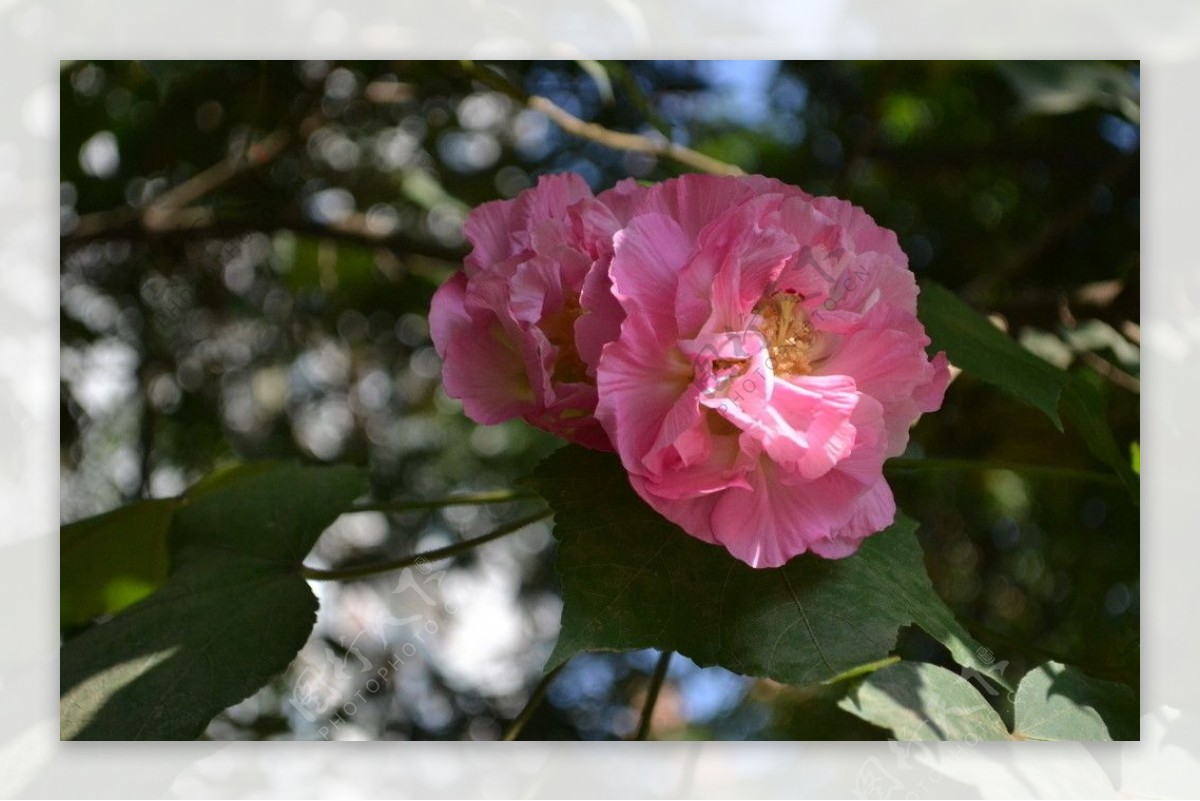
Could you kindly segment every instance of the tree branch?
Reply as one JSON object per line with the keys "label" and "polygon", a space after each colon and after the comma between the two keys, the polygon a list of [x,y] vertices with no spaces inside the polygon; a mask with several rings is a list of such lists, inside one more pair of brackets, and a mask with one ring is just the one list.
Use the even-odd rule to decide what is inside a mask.
{"label": "tree branch", "polygon": [[664,139],[657,140],[642,135],[613,131],[598,124],[582,120],[543,96],[529,94],[494,71],[467,61],[461,65],[468,76],[510,97],[531,109],[541,112],[569,134],[601,144],[612,149],[640,153],[672,160],[701,172],[737,176],[746,174],[740,168]]}
{"label": "tree branch", "polygon": [[111,238],[120,233],[144,232],[152,234],[182,229],[189,230],[211,224],[213,215],[210,209],[189,209],[188,205],[218,189],[247,171],[258,168],[270,162],[286,149],[292,138],[291,134],[284,130],[277,130],[260,141],[250,144],[243,154],[229,156],[162,194],[139,212],[131,208],[124,208],[90,214],[81,216],[73,230],[61,238],[65,244]]}

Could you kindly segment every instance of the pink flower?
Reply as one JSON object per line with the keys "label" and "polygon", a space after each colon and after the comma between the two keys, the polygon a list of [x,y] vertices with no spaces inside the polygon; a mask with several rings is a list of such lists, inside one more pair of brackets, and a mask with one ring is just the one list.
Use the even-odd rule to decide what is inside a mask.
{"label": "pink flower", "polygon": [[949,376],[945,356],[926,357],[927,337],[915,314],[917,286],[895,237],[858,208],[836,198],[817,198],[770,179],[687,176],[656,185],[634,199],[628,222],[616,235],[608,275],[624,316],[617,339],[604,345],[597,372],[597,413],[642,499],[697,538],[722,545],[737,558],[755,567],[775,567],[808,550],[830,559],[854,553],[863,539],[893,522],[896,504],[881,471],[884,459],[904,451],[910,425],[923,413],[940,407]]}
{"label": "pink flower", "polygon": [[466,414],[479,423],[492,424],[520,417],[536,426],[595,449],[612,450],[607,436],[594,417],[596,401],[595,373],[602,345],[617,336],[621,309],[608,291],[607,274],[614,236],[634,196],[643,190],[633,181],[625,182],[596,198],[577,174],[546,175],[515,199],[485,203],[470,213],[464,230],[473,247],[462,270],[435,292],[430,311],[431,332],[436,351],[443,360],[443,384],[448,395],[462,400]]}

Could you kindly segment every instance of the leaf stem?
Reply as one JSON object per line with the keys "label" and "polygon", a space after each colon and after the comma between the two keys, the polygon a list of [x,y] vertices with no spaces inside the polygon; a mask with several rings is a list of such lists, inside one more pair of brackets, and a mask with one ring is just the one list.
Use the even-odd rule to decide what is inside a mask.
{"label": "leaf stem", "polygon": [[519,531],[534,523],[547,518],[553,513],[549,510],[544,510],[504,525],[485,535],[456,543],[437,549],[382,563],[327,570],[301,565],[300,574],[305,579],[315,581],[349,581],[372,577],[379,574],[429,562],[434,562],[451,557],[496,539]]}
{"label": "leaf stem", "polygon": [[510,97],[531,109],[542,112],[568,134],[596,142],[616,150],[642,153],[672,160],[696,170],[719,175],[745,175],[744,171],[740,168],[667,140],[657,140],[641,135],[615,131],[577,117],[543,96],[529,94],[492,69],[481,67],[470,61],[462,61],[461,66],[468,76]]}
{"label": "leaf stem", "polygon": [[350,509],[348,513],[373,512],[398,513],[407,511],[433,509],[449,506],[497,504],[523,500],[530,500],[540,498],[535,493],[509,490],[496,490],[427,500],[400,500],[382,501],[359,504]]}
{"label": "leaf stem", "polygon": [[935,458],[912,458],[896,457],[888,460],[885,464],[885,469],[895,471],[916,471],[921,470],[946,471],[1008,470],[1012,472],[1046,476],[1052,478],[1073,479],[1121,486],[1119,477],[1107,473],[1077,468],[995,461]]}
{"label": "leaf stem", "polygon": [[880,660],[856,666],[821,682],[824,685],[830,685],[867,675],[881,669],[901,662],[900,657],[893,655]]}
{"label": "leaf stem", "polygon": [[655,667],[642,712],[640,724],[636,734],[635,739],[640,741],[648,739],[654,709],[662,686],[666,677],[673,651],[667,650],[662,652]]}
{"label": "leaf stem", "polygon": [[543,700],[549,686],[566,665],[564,662],[543,676],[543,677],[535,688],[525,706],[503,735],[503,741],[514,741],[519,737],[521,732]]}

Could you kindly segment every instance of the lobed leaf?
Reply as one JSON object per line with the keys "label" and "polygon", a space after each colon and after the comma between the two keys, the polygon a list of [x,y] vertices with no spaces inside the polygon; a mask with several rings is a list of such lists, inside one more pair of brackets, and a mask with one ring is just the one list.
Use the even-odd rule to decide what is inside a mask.
{"label": "lobed leaf", "polygon": [[897,740],[1011,740],[1099,741],[1137,739],[1137,702],[1131,690],[1123,685],[1094,679],[1073,668],[1050,661],[1022,677],[1014,701],[1014,733],[1009,733],[1002,720],[982,694],[964,678],[936,665],[914,662],[902,662],[870,673],[837,703],[840,708],[872,724],[888,729]]}
{"label": "lobed leaf", "polygon": [[1139,740],[1137,699],[1130,688],[1124,685],[1095,679],[1074,668],[1055,662],[1048,662],[1024,675],[1017,689],[1014,711],[1014,728],[1019,739],[1088,741]]}
{"label": "lobed leaf", "polygon": [[817,683],[887,656],[894,646],[899,627],[916,623],[947,646],[956,660],[1003,682],[976,654],[982,650],[957,622],[930,585],[915,532],[916,523],[900,515],[892,527],[868,538],[856,555],[836,561],[805,554],[776,569],[754,569],[732,557],[724,549],[692,538],[647,506],[631,488],[617,457],[572,446],[559,450],[538,466],[530,480],[555,510],[555,534],[560,541],[557,566],[562,582],[564,605],[560,637],[546,667],[549,671],[583,650],[675,649],[702,665],[720,665],[735,672],[797,684]]}
{"label": "lobed leaf", "polygon": [[902,662],[870,674],[838,703],[839,707],[873,724],[890,730],[897,740],[912,741],[983,740],[994,741],[1011,739],[1003,720],[968,680],[939,666],[918,662]]}

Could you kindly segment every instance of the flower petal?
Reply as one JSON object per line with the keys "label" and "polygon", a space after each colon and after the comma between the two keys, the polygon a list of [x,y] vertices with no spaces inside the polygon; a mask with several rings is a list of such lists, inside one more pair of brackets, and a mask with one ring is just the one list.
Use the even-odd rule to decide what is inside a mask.
{"label": "flower petal", "polygon": [[610,269],[614,295],[621,303],[628,315],[643,317],[666,335],[674,335],[676,328],[673,310],[663,299],[673,297],[679,272],[689,257],[691,245],[678,224],[670,218],[659,214],[644,214],[634,218],[614,239],[614,253]]}

